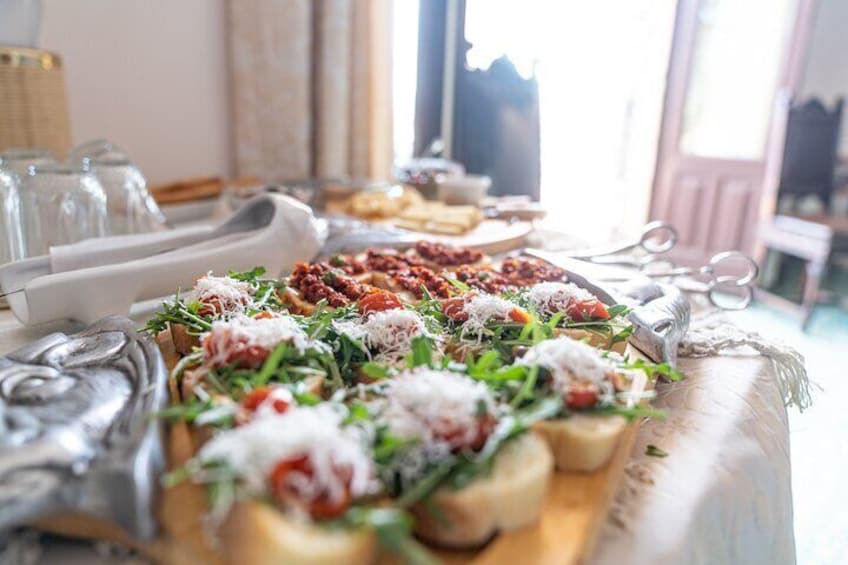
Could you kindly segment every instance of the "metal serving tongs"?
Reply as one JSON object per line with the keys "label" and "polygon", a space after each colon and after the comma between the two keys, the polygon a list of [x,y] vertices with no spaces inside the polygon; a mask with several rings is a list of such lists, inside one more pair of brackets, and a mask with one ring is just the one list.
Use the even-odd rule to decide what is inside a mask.
{"label": "metal serving tongs", "polygon": [[753,283],[758,276],[759,268],[756,262],[746,254],[736,251],[726,251],[713,255],[706,264],[700,267],[679,267],[661,255],[674,247],[678,240],[678,234],[675,228],[666,222],[656,221],[645,225],[639,238],[616,245],[579,251],[552,251],[532,249],[524,249],[524,254],[536,257],[560,266],[571,272],[584,273],[593,280],[599,282],[624,282],[634,277],[633,268],[642,276],[669,280],[686,292],[705,295],[714,306],[727,310],[740,310],[746,308],[753,299]]}

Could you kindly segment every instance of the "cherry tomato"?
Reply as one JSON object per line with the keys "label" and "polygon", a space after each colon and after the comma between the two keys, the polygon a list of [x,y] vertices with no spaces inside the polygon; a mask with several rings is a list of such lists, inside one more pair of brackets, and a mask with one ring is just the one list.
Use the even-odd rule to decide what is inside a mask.
{"label": "cherry tomato", "polygon": [[525,324],[532,320],[531,314],[522,308],[517,307],[510,311],[509,315],[510,319],[516,322],[520,323]]}
{"label": "cherry tomato", "polygon": [[483,448],[489,436],[495,428],[497,421],[491,414],[486,413],[478,417],[475,428],[475,432],[470,441],[466,438],[466,430],[456,426],[445,425],[434,431],[435,436],[449,444],[454,451],[458,451],[464,449],[469,449],[473,451],[478,451]]}
{"label": "cherry tomato", "polygon": [[603,303],[596,299],[579,302],[573,302],[569,303],[566,309],[566,313],[570,319],[579,322],[598,320],[606,320],[610,318],[609,312]]}
{"label": "cherry tomato", "polygon": [[[261,387],[251,392],[244,397],[241,402],[241,406],[246,410],[254,413],[262,404],[268,400],[274,389],[273,387]],[[285,398],[279,397],[272,399],[271,405],[275,412],[279,413],[283,413],[288,409],[290,404]]]}
{"label": "cherry tomato", "polygon": [[[290,474],[297,473],[312,479],[314,472],[311,462],[307,454],[293,458],[279,461],[273,469],[270,475],[271,490],[279,502],[283,503],[298,502],[299,494],[291,485],[288,479]],[[337,517],[347,509],[351,501],[350,487],[351,475],[350,469],[343,467],[333,469],[337,476],[345,486],[343,494],[338,500],[331,500],[328,493],[321,493],[311,501],[304,501],[309,512],[313,518],[325,519]]]}
{"label": "cherry tomato", "polygon": [[568,408],[576,410],[584,409],[593,407],[597,402],[597,388],[592,384],[587,385],[577,385],[571,386],[564,396],[564,402]]}
{"label": "cherry tomato", "polygon": [[377,290],[366,295],[359,300],[359,310],[363,315],[370,313],[402,308],[403,305],[397,295],[391,292],[383,290]]}

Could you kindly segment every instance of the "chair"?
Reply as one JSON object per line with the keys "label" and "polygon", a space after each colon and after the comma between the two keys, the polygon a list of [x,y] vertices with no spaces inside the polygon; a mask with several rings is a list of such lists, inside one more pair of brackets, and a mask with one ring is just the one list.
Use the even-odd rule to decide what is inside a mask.
{"label": "chair", "polygon": [[[824,297],[821,284],[834,253],[845,249],[845,241],[848,237],[848,218],[828,215],[834,188],[834,180],[841,123],[843,102],[840,97],[831,111],[820,101],[814,98],[802,104],[790,106],[786,119],[784,144],[782,150],[777,198],[792,196],[796,197],[815,196],[820,200],[825,213],[814,216],[799,216],[791,213],[775,215],[770,222],[765,222],[759,233],[761,247],[800,258],[805,264],[802,283],[800,310],[803,329],[807,328],[815,307]],[[765,302],[786,305],[788,301],[761,288],[757,292],[758,298]]]}

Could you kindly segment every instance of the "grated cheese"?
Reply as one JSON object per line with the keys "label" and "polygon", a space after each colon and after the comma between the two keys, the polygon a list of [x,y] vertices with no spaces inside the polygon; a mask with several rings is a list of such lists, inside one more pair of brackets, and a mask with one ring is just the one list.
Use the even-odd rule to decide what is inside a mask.
{"label": "grated cheese", "polygon": [[465,301],[463,308],[463,312],[467,315],[468,319],[463,324],[461,333],[463,337],[468,334],[475,335],[481,337],[488,332],[485,325],[491,321],[504,321],[508,320],[511,312],[516,309],[516,305],[502,298],[486,294],[478,294]]}
{"label": "grated cheese", "polygon": [[363,319],[333,322],[334,328],[340,333],[360,342],[367,348],[378,352],[377,360],[389,362],[396,361],[410,351],[412,340],[416,336],[436,337],[427,328],[421,315],[411,310],[394,309],[372,313]]}
{"label": "grated cheese", "polygon": [[573,303],[578,303],[597,299],[590,292],[572,283],[550,282],[543,282],[533,286],[528,293],[528,297],[538,313],[542,315],[550,315],[560,312],[564,312],[569,305]]}
{"label": "grated cheese", "polygon": [[407,450],[394,463],[394,469],[407,479],[414,479],[429,463],[441,461],[452,453],[452,446],[443,439],[447,433],[459,432],[458,441],[465,443],[473,443],[478,431],[478,411],[482,404],[488,413],[494,414],[495,403],[488,388],[484,384],[455,373],[419,367],[404,372],[386,383],[385,396],[372,402],[371,407],[380,422],[386,425],[392,435],[402,439],[415,441],[415,447]]}
{"label": "grated cheese", "polygon": [[219,320],[212,323],[211,330],[200,337],[204,353],[204,362],[208,365],[218,365],[225,364],[235,352],[242,351],[248,348],[259,348],[269,352],[282,343],[288,343],[294,346],[301,355],[310,350],[325,352],[330,350],[329,346],[319,341],[312,340],[292,317],[280,314],[272,317],[253,318],[239,314],[228,320]]}
{"label": "grated cheese", "polygon": [[369,439],[363,429],[352,427],[341,427],[341,423],[346,414],[346,409],[339,405],[324,403],[313,407],[293,407],[282,414],[271,412],[261,414],[245,425],[218,433],[200,449],[195,460],[201,464],[223,463],[236,474],[248,494],[263,495],[268,493],[270,474],[278,462],[304,456],[308,457],[313,469],[312,477],[301,474],[293,476],[298,494],[307,502],[325,494],[334,503],[345,498],[345,484],[339,479],[337,468],[350,469],[350,494],[355,498],[379,492],[379,486],[373,461],[367,447]]}
{"label": "grated cheese", "polygon": [[196,281],[193,289],[196,300],[204,304],[216,303],[217,314],[231,314],[245,312],[253,301],[253,289],[249,283],[237,280],[227,276],[220,277],[211,275],[211,271],[205,276],[200,278]]}
{"label": "grated cheese", "polygon": [[597,384],[602,384],[608,381],[608,374],[614,371],[614,366],[600,354],[598,350],[583,342],[564,336],[555,339],[544,341],[532,346],[516,363],[520,365],[531,366],[540,366],[550,371],[555,381],[561,385],[565,385],[570,379],[589,380]]}

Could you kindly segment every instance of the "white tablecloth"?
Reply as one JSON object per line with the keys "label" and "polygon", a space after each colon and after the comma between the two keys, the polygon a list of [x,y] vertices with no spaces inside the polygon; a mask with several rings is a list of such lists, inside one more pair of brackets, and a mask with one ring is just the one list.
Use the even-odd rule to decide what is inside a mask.
{"label": "white tablecloth", "polygon": [[[613,565],[650,563],[655,564],[735,563],[776,565],[795,562],[793,529],[787,416],[768,361],[756,356],[727,356],[713,359],[681,360],[680,368],[689,377],[681,383],[660,385],[655,405],[669,412],[666,422],[647,422],[639,434],[632,458],[590,562]],[[61,325],[24,330],[7,311],[0,311],[0,354],[8,352],[50,331],[75,330]],[[66,547],[46,547],[41,563],[92,563],[92,553],[78,548],[71,554]],[[669,453],[665,458],[645,456],[646,445],[652,444]]]}

